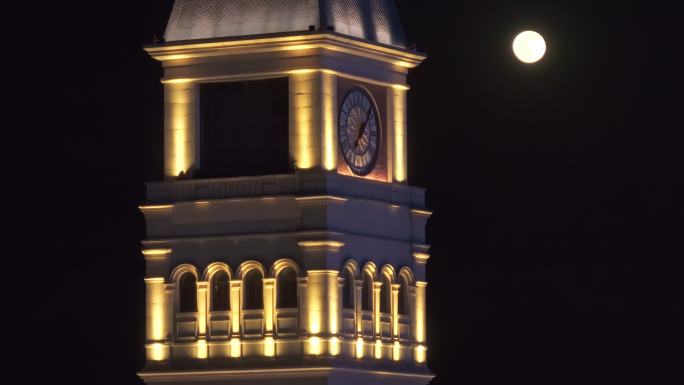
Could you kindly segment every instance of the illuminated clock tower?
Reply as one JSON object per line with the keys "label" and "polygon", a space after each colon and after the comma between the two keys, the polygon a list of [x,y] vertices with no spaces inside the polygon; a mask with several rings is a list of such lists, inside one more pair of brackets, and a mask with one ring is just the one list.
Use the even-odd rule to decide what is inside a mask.
{"label": "illuminated clock tower", "polygon": [[165,132],[165,180],[147,185],[147,202],[142,208],[148,228],[142,251],[146,261],[146,365],[139,375],[146,383],[223,384],[427,384],[433,376],[426,367],[426,264],[429,258],[424,229],[430,213],[425,208],[424,190],[407,185],[406,78],[409,70],[419,65],[426,56],[408,49],[393,0],[175,0],[163,43],[144,47],[164,68]]}

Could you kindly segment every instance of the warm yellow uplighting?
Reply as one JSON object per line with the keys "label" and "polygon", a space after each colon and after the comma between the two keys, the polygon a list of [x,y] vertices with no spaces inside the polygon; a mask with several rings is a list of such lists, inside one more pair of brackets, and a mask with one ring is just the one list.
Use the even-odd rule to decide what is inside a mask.
{"label": "warm yellow uplighting", "polygon": [[406,182],[407,178],[407,141],[406,132],[407,128],[406,119],[406,90],[398,87],[394,87],[390,93],[392,109],[391,113],[392,117],[393,141],[394,144],[393,149],[394,154],[393,165],[394,180],[397,182]]}
{"label": "warm yellow uplighting", "polygon": [[264,355],[267,357],[274,357],[276,352],[276,346],[275,341],[273,337],[266,337],[264,343]]}
{"label": "warm yellow uplighting", "polygon": [[296,69],[298,70],[294,70],[288,71],[289,74],[294,75],[311,74],[319,71],[321,70],[315,69]]}
{"label": "warm yellow uplighting", "polygon": [[427,350],[426,347],[422,346],[423,345],[418,345],[415,349],[415,361],[418,363],[424,363],[426,360],[426,354]]}
{"label": "warm yellow uplighting", "polygon": [[368,58],[394,64],[406,68],[414,68],[425,59],[425,55],[384,45],[380,45],[339,35],[329,34],[301,34],[303,35],[219,41],[192,43],[173,43],[146,47],[146,51],[154,58],[161,61],[198,58],[206,56],[215,56],[219,53],[225,55],[252,53],[262,53],[284,51],[299,51],[317,49],[334,51]]}
{"label": "warm yellow uplighting", "polygon": [[381,359],[382,357],[383,344],[382,343],[380,340],[376,340],[375,344],[374,345],[374,357],[377,359]]}
{"label": "warm yellow uplighting", "polygon": [[153,211],[166,210],[170,210],[174,208],[174,206],[172,205],[150,205],[146,206],[139,206],[139,209],[143,211]]}
{"label": "warm yellow uplighting", "polygon": [[413,255],[414,257],[416,262],[422,263],[426,263],[429,259],[430,258],[430,254],[426,253],[414,252]]}
{"label": "warm yellow uplighting", "polygon": [[398,361],[401,359],[401,346],[399,342],[397,341],[395,341],[393,345],[393,360]]}
{"label": "warm yellow uplighting", "polygon": [[195,154],[195,141],[196,85],[192,82],[176,79],[165,82],[165,104],[166,114],[165,121],[166,141],[165,154],[166,160],[165,165],[167,177],[176,177],[183,173],[188,173],[193,165]]}
{"label": "warm yellow uplighting", "polygon": [[546,50],[546,43],[543,37],[539,33],[532,31],[526,31],[519,34],[515,39],[513,43],[513,51],[518,59],[523,62],[529,64],[537,62],[544,57]]}
{"label": "warm yellow uplighting", "polygon": [[407,91],[410,90],[410,87],[406,85],[400,84],[392,84],[392,87],[397,90],[403,91]]}
{"label": "warm yellow uplighting", "polygon": [[173,79],[165,79],[161,82],[164,84],[187,84],[193,82],[194,79],[186,78],[177,78]]}
{"label": "warm yellow uplighting", "polygon": [[295,199],[298,201],[314,201],[329,200],[339,202],[346,202],[349,200],[346,198],[336,196],[326,195],[321,195],[319,196],[312,196],[296,197]]}
{"label": "warm yellow uplighting", "polygon": [[363,358],[364,354],[364,342],[363,338],[359,337],[360,338],[357,338],[355,345],[356,354],[356,358]]}
{"label": "warm yellow uplighting", "polygon": [[142,251],[143,255],[148,256],[160,256],[169,254],[173,250],[169,249],[147,249]]}
{"label": "warm yellow uplighting", "polygon": [[330,339],[329,344],[329,351],[330,355],[334,356],[338,356],[340,353],[340,340],[336,337],[334,337]]}
{"label": "warm yellow uplighting", "polygon": [[197,358],[200,359],[207,359],[208,357],[208,350],[207,341],[203,339],[199,339],[197,343]]}
{"label": "warm yellow uplighting", "polygon": [[324,168],[329,171],[335,170],[337,166],[336,162],[337,158],[336,122],[337,110],[337,76],[323,71],[321,74],[322,89],[323,121],[323,148],[324,152],[323,156],[324,164]]}
{"label": "warm yellow uplighting", "polygon": [[415,209],[413,209],[411,210],[413,214],[424,216],[431,216],[433,213],[431,211]]}
{"label": "warm yellow uplighting", "polygon": [[165,344],[159,343],[154,343],[147,346],[148,353],[147,354],[147,358],[152,361],[165,361],[168,357],[168,348]]}
{"label": "warm yellow uplighting", "polygon": [[312,248],[316,248],[327,247],[334,248],[338,249],[344,247],[345,243],[336,241],[303,241],[298,243],[301,247]]}
{"label": "warm yellow uplighting", "polygon": [[291,143],[297,169],[310,169],[316,166],[316,153],[320,145],[316,145],[316,119],[317,97],[316,83],[320,74],[306,70],[299,70],[291,73],[290,80],[291,99],[290,104],[292,116]]}
{"label": "warm yellow uplighting", "polygon": [[146,334],[149,341],[160,341],[166,339],[167,329],[166,315],[167,313],[167,306],[164,287],[164,278],[159,277],[155,278],[146,278],[146,307],[147,311],[146,316]]}
{"label": "warm yellow uplighting", "polygon": [[426,292],[427,282],[418,281],[416,284],[415,311],[414,318],[415,316],[415,338],[418,343],[424,343],[426,340]]}
{"label": "warm yellow uplighting", "polygon": [[321,339],[318,337],[311,337],[308,342],[308,354],[313,355],[321,355],[323,352],[323,345]]}
{"label": "warm yellow uplighting", "polygon": [[230,354],[232,358],[237,358],[241,357],[241,343],[240,339],[236,338],[234,338],[230,340],[230,350],[231,354]]}

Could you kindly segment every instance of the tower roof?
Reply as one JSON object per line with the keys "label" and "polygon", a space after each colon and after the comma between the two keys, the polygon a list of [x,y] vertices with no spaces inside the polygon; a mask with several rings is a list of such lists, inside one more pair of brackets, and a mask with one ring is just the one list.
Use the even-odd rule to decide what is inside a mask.
{"label": "tower roof", "polygon": [[167,27],[165,37],[166,41],[177,41],[233,37],[279,33],[288,33],[309,31],[311,25],[317,30],[332,30],[337,33],[388,45],[405,48],[406,42],[396,7],[393,0],[176,0]]}

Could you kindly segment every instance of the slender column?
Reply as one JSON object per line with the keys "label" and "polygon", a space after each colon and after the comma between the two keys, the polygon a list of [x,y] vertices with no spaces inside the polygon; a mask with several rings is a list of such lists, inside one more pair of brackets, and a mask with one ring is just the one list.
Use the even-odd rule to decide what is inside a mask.
{"label": "slender column", "polygon": [[275,302],[275,288],[276,280],[273,278],[263,278],[263,293],[264,315],[264,325],[265,335],[268,337],[272,337],[274,328]]}
{"label": "slender column", "polygon": [[198,323],[198,335],[199,339],[205,339],[207,334],[208,314],[207,292],[208,288],[208,283],[205,281],[197,281],[197,301]]}
{"label": "slender column", "polygon": [[332,171],[337,169],[337,160],[338,142],[335,128],[338,115],[337,100],[337,75],[327,72],[321,72],[321,95],[322,111],[321,115],[323,160],[323,166],[325,170]]}
{"label": "slender column", "polygon": [[298,313],[299,323],[299,335],[305,335],[309,329],[308,315],[307,311],[308,307],[307,300],[307,289],[308,277],[299,277],[297,283],[298,281],[298,299],[299,309]]}
{"label": "slender column", "polygon": [[360,338],[363,334],[363,319],[362,314],[363,310],[362,306],[363,296],[363,280],[355,280],[355,288],[354,292],[355,298],[354,298],[356,322],[357,333]]}
{"label": "slender column", "polygon": [[230,280],[230,315],[231,327],[230,356],[233,358],[240,358],[242,353],[241,344],[241,320],[242,298],[242,280]]}
{"label": "slender column", "polygon": [[230,305],[231,333],[233,337],[240,338],[240,322],[242,303],[242,297],[241,293],[242,289],[242,280],[230,280]]}
{"label": "slender column", "polygon": [[374,355],[376,359],[382,358],[382,343],[381,339],[382,335],[381,322],[380,310],[381,304],[381,293],[383,282],[373,282],[373,315],[375,340],[374,349]]}
{"label": "slender column", "polygon": [[417,344],[416,349],[415,358],[417,362],[422,363],[426,361],[426,349],[425,345],[426,339],[426,292],[427,282],[418,281],[416,282],[415,297],[415,309],[414,313],[415,323],[415,340]]}
{"label": "slender column", "polygon": [[399,336],[399,291],[401,288],[401,284],[392,284],[391,291],[391,306],[392,328],[392,336],[394,340],[398,340]]}
{"label": "slender column", "polygon": [[380,299],[382,287],[382,282],[373,282],[373,305],[372,303],[373,312],[374,330],[376,338],[379,338],[381,335],[380,309]]}
{"label": "slender column", "polygon": [[167,307],[166,305],[167,315],[167,339],[172,341],[175,335],[175,310],[177,307],[176,299],[175,284],[164,284],[164,290],[166,299]]}
{"label": "slender column", "polygon": [[208,322],[207,317],[208,316],[207,311],[208,306],[207,299],[207,293],[208,283],[205,281],[197,281],[196,285],[197,287],[197,334],[197,349],[196,354],[198,359],[205,359],[208,357],[207,336],[207,326]]}

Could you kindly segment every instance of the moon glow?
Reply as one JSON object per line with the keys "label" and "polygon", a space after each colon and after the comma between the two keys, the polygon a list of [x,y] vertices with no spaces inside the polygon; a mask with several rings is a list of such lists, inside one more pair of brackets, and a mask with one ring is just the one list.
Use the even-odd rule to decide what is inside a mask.
{"label": "moon glow", "polygon": [[517,58],[524,63],[528,64],[535,63],[542,59],[546,52],[546,43],[543,37],[539,33],[532,31],[526,31],[517,35],[513,43],[513,50]]}

